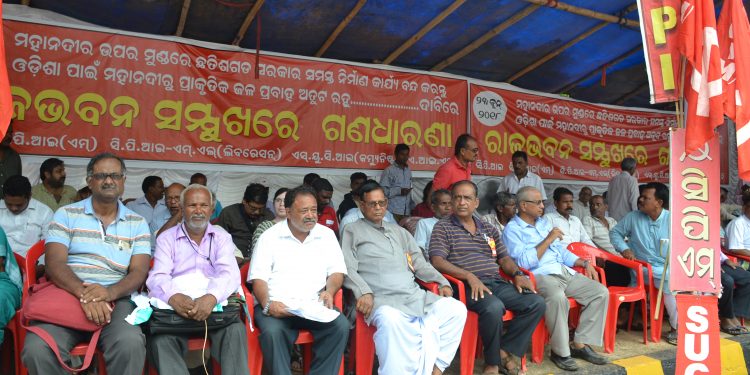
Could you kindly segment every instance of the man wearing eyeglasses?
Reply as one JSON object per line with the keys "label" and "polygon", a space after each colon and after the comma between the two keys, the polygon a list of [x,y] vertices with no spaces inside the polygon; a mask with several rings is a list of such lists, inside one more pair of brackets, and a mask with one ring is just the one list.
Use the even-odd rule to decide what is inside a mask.
{"label": "man wearing eyeglasses", "polygon": [[[426,261],[414,239],[406,230],[395,224],[387,223],[383,219],[387,210],[388,201],[381,186],[375,182],[368,182],[359,189],[358,193],[364,218],[345,226],[342,233],[342,248],[347,268],[344,286],[352,291],[357,300],[355,309],[363,315],[367,323],[377,328],[374,338],[380,374],[440,374],[450,365],[459,343],[466,317],[466,307],[452,297],[452,290],[447,280]],[[427,292],[420,288],[415,279],[427,282],[437,282],[440,286],[440,296]]]}
{"label": "man wearing eyeglasses", "polygon": [[[571,356],[599,365],[607,364],[609,360],[592,350],[590,345],[602,346],[609,297],[607,288],[598,282],[598,277],[593,265],[570,252],[562,242],[564,233],[558,228],[554,227],[542,216],[544,211],[543,196],[536,187],[527,186],[519,189],[517,193],[519,212],[508,224],[503,232],[503,241],[508,248],[511,256],[519,266],[528,269],[536,276],[537,290],[546,302],[545,322],[550,334],[551,354],[550,359],[558,367],[567,371],[574,371],[579,368]],[[569,343],[568,317],[569,311],[568,296],[573,298],[583,307],[573,341]],[[577,273],[571,267],[583,267],[585,274]]]}
{"label": "man wearing eyeglasses", "polygon": [[433,179],[433,191],[444,189],[450,190],[451,186],[456,182],[464,180],[471,180],[471,164],[476,161],[479,151],[478,144],[475,138],[468,134],[462,134],[456,140],[454,148],[454,156],[438,168]]}
{"label": "man wearing eyeglasses", "polygon": [[[113,154],[106,153],[95,156],[88,164],[86,181],[92,192],[91,197],[60,208],[55,214],[49,228],[45,249],[47,277],[57,286],[80,299],[80,304],[87,318],[94,323],[103,327],[99,340],[99,348],[103,351],[107,372],[113,374],[141,374],[146,352],[144,335],[139,327],[128,323],[123,319],[132,312],[134,307],[129,298],[130,294],[142,285],[148,273],[151,250],[149,226],[143,218],[126,207],[119,200],[124,188],[126,170],[123,160]],[[22,355],[23,362],[31,374],[66,374],[55,355],[46,343],[34,333],[28,331]],[[35,322],[31,324],[46,330],[57,343],[63,358],[68,358],[70,349],[81,341],[89,340],[91,333],[74,330],[48,323]]]}

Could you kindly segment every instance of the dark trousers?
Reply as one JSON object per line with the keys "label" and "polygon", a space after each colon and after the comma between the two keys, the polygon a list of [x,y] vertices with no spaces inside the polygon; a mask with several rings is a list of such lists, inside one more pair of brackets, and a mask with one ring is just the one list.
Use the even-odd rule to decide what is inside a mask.
{"label": "dark trousers", "polygon": [[[111,322],[102,329],[98,345],[104,357],[107,373],[111,375],[120,375],[127,374],[138,375],[142,373],[146,352],[146,341],[140,327],[131,325],[123,319],[135,308],[128,298],[124,298],[117,301],[111,315]],[[54,353],[40,337],[28,331],[22,354],[22,360],[30,374],[68,374],[59,363]],[[79,331],[47,323],[32,323],[46,330],[54,339],[58,346],[62,358],[70,364],[70,349],[91,337],[91,332]]]}
{"label": "dark trousers", "polygon": [[298,335],[298,330],[303,329],[309,330],[314,337],[313,348],[313,356],[310,375],[333,375],[339,372],[341,361],[346,345],[349,332],[349,321],[341,314],[334,320],[328,323],[322,323],[298,317],[277,318],[263,315],[261,305],[255,305],[255,321],[257,326],[261,331],[259,339],[265,362],[272,375],[288,375],[292,373],[290,367],[292,347]]}
{"label": "dark trousers", "polygon": [[[247,358],[248,354],[246,330],[244,323],[235,323],[223,328],[208,332],[210,350],[211,356],[217,360],[221,367],[221,373],[228,375],[248,375],[249,371]],[[164,334],[151,335],[148,339],[150,355],[150,362],[156,367],[158,374],[185,374],[189,374],[184,358],[188,351],[188,338],[198,336],[203,337],[203,333],[190,335]]]}
{"label": "dark trousers", "polygon": [[735,269],[724,264],[722,266],[721,280],[723,287],[723,293],[718,303],[719,311],[720,318],[733,318],[737,316],[746,318],[750,318],[750,273],[739,266]]}
{"label": "dark trousers", "polygon": [[[545,312],[545,299],[536,294],[520,294],[514,285],[499,279],[483,279],[482,281],[487,288],[491,290],[492,295],[485,293],[484,297],[475,301],[470,298],[471,288],[466,283],[467,308],[479,314],[479,331],[484,347],[484,357],[486,365],[500,365],[500,349],[520,357],[526,353],[534,330]],[[508,325],[507,331],[503,336],[503,322],[502,318],[507,310],[513,311],[514,317]]]}
{"label": "dark trousers", "polygon": [[631,275],[630,268],[623,266],[619,264],[607,261],[604,268],[608,286],[622,286],[626,287],[630,285],[631,279]]}

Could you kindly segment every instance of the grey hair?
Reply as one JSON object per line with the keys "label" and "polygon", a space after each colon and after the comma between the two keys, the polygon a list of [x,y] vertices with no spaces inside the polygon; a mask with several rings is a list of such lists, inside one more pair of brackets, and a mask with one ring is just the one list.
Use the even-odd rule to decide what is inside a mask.
{"label": "grey hair", "polygon": [[212,210],[215,204],[214,199],[213,193],[205,186],[197,183],[193,183],[188,186],[181,192],[180,197],[180,206],[184,208],[186,195],[189,191],[196,190],[203,190],[207,192],[210,198],[210,206]]}
{"label": "grey hair", "polygon": [[534,192],[539,192],[539,190],[532,186],[524,186],[517,191],[516,196],[516,197],[519,202],[522,201],[526,201],[530,200],[530,195]]}
{"label": "grey hair", "polygon": [[621,165],[621,170],[626,171],[633,171],[636,167],[637,163],[635,159],[631,157],[627,157],[622,160]]}
{"label": "grey hair", "polygon": [[496,202],[496,206],[504,206],[508,204],[509,202],[514,201],[516,200],[516,196],[508,192],[501,191],[503,192],[497,192]]}

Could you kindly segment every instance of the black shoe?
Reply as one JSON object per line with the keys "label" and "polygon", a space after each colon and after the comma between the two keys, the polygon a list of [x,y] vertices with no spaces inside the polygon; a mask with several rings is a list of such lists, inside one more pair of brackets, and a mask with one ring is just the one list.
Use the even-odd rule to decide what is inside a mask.
{"label": "black shoe", "polygon": [[560,356],[551,351],[550,360],[558,367],[566,371],[577,371],[578,367],[576,363],[570,356],[566,357]]}
{"label": "black shoe", "polygon": [[570,351],[572,357],[582,359],[591,363],[598,365],[603,365],[609,363],[607,358],[595,352],[586,344],[582,349],[578,349],[571,347]]}

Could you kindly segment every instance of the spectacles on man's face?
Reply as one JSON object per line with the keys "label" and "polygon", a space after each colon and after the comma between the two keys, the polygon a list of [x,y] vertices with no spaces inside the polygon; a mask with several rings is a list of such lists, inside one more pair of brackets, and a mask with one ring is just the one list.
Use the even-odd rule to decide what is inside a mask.
{"label": "spectacles on man's face", "polygon": [[478,153],[479,150],[478,146],[477,148],[473,148],[469,149],[470,148],[465,148],[465,150],[467,150],[475,154]]}
{"label": "spectacles on man's face", "polygon": [[374,208],[378,206],[386,209],[388,201],[386,198],[386,200],[376,201],[367,201],[365,202],[366,206],[370,208]]}
{"label": "spectacles on man's face", "polygon": [[115,181],[121,181],[125,176],[124,174],[120,173],[94,173],[90,175],[90,177],[98,181],[104,181],[109,178],[110,178]]}
{"label": "spectacles on man's face", "polygon": [[523,202],[535,204],[533,205],[541,205],[543,202],[543,200],[523,200]]}

